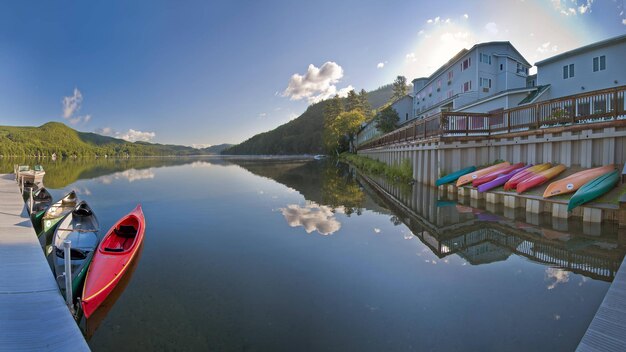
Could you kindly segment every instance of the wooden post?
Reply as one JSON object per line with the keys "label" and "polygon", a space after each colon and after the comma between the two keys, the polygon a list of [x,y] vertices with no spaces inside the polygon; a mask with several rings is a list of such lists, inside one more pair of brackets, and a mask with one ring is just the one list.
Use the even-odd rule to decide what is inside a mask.
{"label": "wooden post", "polygon": [[575,124],[576,122],[576,101],[575,97],[572,97],[570,102],[571,106],[571,120],[572,124]]}
{"label": "wooden post", "polygon": [[616,120],[617,120],[618,116],[618,90],[619,89],[615,88],[613,94],[613,119]]}
{"label": "wooden post", "polygon": [[536,129],[539,129],[540,127],[540,118],[539,114],[540,110],[539,107],[539,103],[535,104],[535,113],[536,125]]}

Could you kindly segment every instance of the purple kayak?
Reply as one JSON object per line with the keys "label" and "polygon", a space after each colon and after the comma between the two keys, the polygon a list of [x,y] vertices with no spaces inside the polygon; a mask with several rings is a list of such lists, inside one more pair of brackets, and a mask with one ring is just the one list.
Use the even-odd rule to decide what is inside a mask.
{"label": "purple kayak", "polygon": [[491,181],[478,186],[478,191],[483,192],[487,191],[499,186],[503,185],[516,174],[521,171],[526,169],[532,166],[532,164],[516,169],[507,174],[500,175],[495,179]]}

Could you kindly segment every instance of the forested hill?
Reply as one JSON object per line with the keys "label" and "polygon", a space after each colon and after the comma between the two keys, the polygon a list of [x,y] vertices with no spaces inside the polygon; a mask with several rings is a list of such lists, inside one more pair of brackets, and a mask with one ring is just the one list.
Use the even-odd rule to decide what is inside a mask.
{"label": "forested hill", "polygon": [[[319,154],[323,153],[322,139],[323,121],[323,112],[327,101],[323,101],[309,106],[305,112],[297,118],[270,131],[258,134],[252,137],[244,142],[223,151],[222,154],[250,155],[268,154],[273,155],[304,154]],[[392,85],[386,85],[367,93],[369,102],[374,110],[384,105],[391,97],[393,93]]]}
{"label": "forested hill", "polygon": [[184,146],[156,144],[144,142],[129,142],[124,140],[92,133],[77,131],[59,122],[50,122],[38,127],[24,127],[0,126],[0,156],[34,156],[38,155],[49,156],[55,153],[59,156],[114,156],[155,156],[212,154],[211,152]]}

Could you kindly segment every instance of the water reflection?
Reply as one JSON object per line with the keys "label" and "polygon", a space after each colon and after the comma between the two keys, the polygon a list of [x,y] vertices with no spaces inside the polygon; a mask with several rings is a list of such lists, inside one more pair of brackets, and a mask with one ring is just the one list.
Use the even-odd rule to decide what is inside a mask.
{"label": "water reflection", "polygon": [[155,175],[152,169],[136,170],[138,169],[131,169],[120,172],[117,172],[113,174],[99,177],[96,180],[101,183],[106,184],[110,184],[114,181],[119,180],[125,180],[130,183],[141,180],[147,180],[154,179]]}
{"label": "water reflection", "polygon": [[321,206],[315,203],[310,203],[302,207],[296,204],[289,205],[285,208],[280,209],[289,226],[294,227],[303,226],[307,234],[309,234],[315,231],[324,236],[332,234],[341,228],[341,224],[335,217],[335,212],[343,212],[343,208],[339,209],[334,209],[328,206],[321,205]]}

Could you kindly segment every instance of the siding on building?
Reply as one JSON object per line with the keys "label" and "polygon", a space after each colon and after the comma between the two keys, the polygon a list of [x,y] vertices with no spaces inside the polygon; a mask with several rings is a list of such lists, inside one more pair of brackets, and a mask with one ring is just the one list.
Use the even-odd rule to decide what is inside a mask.
{"label": "siding on building", "polygon": [[[537,69],[537,85],[550,85],[550,89],[542,96],[542,100],[546,100],[596,90],[614,87],[626,84],[626,69],[623,62],[626,57],[626,35],[599,42],[563,53],[536,63]],[[604,55],[604,69],[597,68],[598,70],[594,72],[594,58],[598,58],[596,66],[600,65],[600,59]],[[569,65],[573,65],[574,76],[569,78]],[[568,77],[564,78],[564,66],[568,66]]]}

